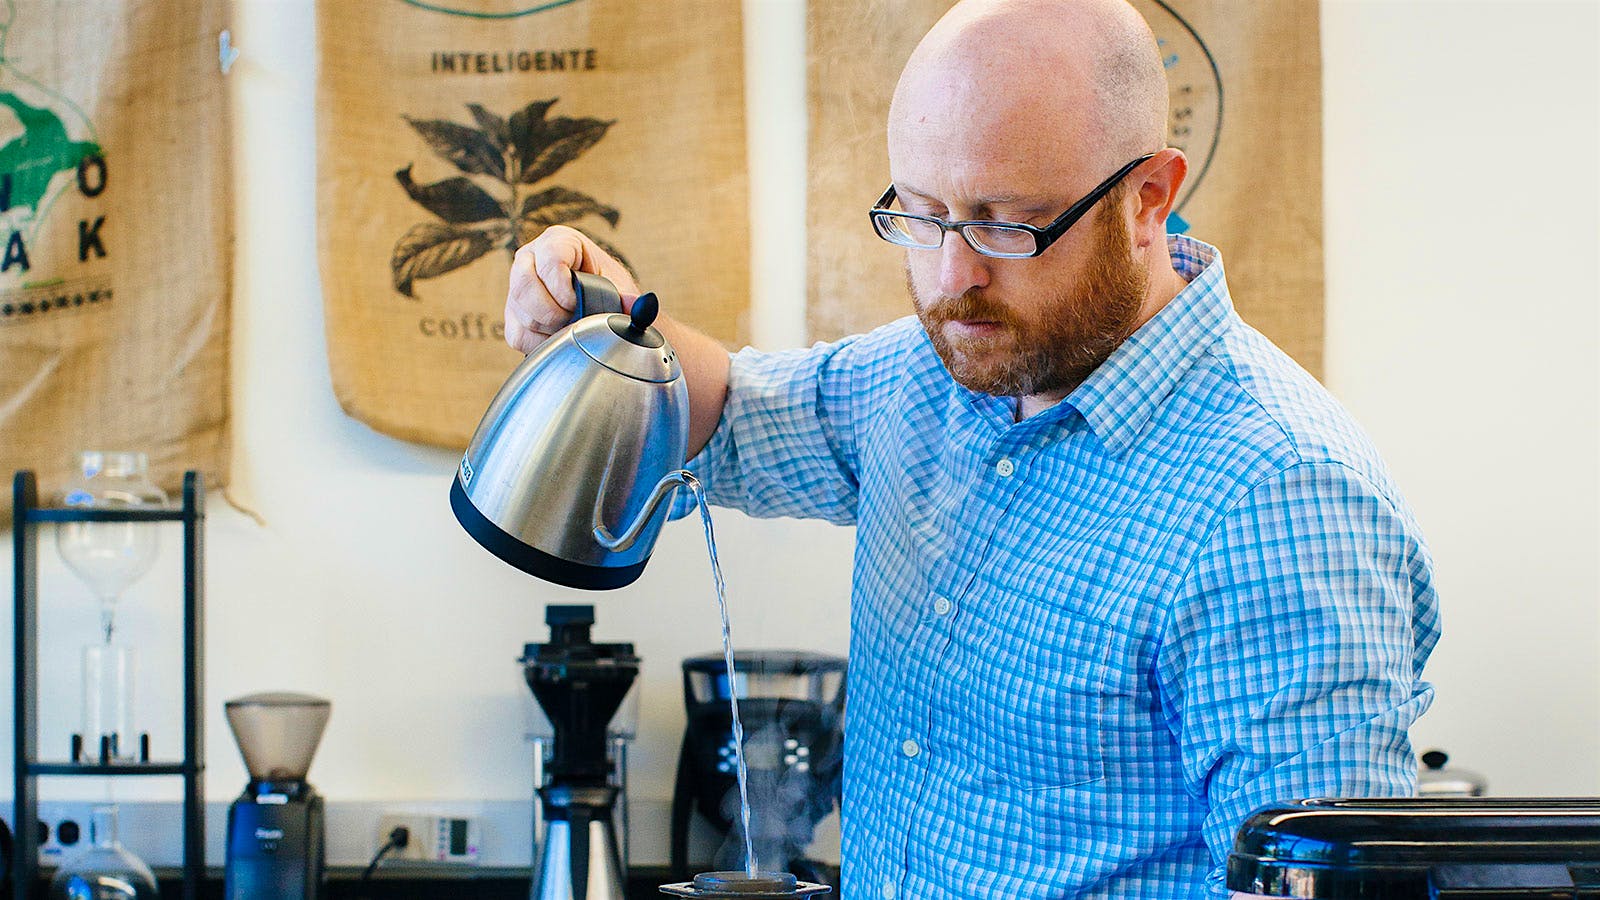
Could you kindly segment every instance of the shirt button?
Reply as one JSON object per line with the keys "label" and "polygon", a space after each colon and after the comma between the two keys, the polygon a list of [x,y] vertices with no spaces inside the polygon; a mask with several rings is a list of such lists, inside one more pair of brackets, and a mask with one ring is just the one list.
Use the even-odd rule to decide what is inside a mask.
{"label": "shirt button", "polygon": [[886,881],[882,886],[880,893],[884,900],[894,900],[896,893],[896,889],[894,884]]}
{"label": "shirt button", "polygon": [[920,746],[915,740],[908,739],[903,742],[901,748],[903,753],[906,757],[911,758],[917,756],[920,752]]}
{"label": "shirt button", "polygon": [[1002,458],[996,463],[995,470],[1001,477],[1009,477],[1015,472],[1015,466],[1012,460],[1008,458]]}
{"label": "shirt button", "polygon": [[940,595],[934,600],[933,609],[936,615],[943,616],[947,615],[951,612],[953,605],[949,599]]}

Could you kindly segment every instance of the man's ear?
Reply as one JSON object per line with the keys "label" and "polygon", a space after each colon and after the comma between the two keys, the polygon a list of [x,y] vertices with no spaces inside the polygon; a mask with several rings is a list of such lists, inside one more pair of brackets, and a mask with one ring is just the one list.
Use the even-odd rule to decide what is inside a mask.
{"label": "man's ear", "polygon": [[1140,249],[1158,241],[1166,242],[1166,223],[1188,171],[1187,157],[1177,148],[1166,148],[1159,152],[1138,171],[1143,172],[1139,177],[1133,227],[1134,244]]}

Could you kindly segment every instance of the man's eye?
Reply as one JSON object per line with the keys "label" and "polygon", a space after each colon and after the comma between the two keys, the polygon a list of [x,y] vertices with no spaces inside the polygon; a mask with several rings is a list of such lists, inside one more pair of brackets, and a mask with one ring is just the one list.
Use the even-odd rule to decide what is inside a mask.
{"label": "man's eye", "polygon": [[1042,213],[1034,211],[1002,211],[995,213],[992,217],[992,221],[1013,224],[1039,225],[1042,218],[1047,221]]}

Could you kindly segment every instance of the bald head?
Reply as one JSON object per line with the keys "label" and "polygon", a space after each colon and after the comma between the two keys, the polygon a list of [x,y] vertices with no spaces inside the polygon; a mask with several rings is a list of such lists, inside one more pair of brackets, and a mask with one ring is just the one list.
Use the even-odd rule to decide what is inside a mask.
{"label": "bald head", "polygon": [[895,91],[888,124],[892,164],[898,150],[913,152],[962,140],[975,157],[964,162],[1003,165],[1033,156],[1105,175],[1130,159],[1166,146],[1167,84],[1154,37],[1144,19],[1124,0],[965,0],[951,9],[927,34],[910,57]]}

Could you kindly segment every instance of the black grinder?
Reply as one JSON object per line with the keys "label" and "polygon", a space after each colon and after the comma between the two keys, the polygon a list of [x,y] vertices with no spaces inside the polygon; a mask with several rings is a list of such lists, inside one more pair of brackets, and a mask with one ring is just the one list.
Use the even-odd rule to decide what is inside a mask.
{"label": "black grinder", "polygon": [[739,807],[729,696],[736,691],[744,730],[751,805],[751,835],[759,870],[790,873],[808,882],[827,882],[818,864],[805,856],[817,824],[837,806],[841,789],[846,659],[803,651],[754,651],[735,654],[732,678],[723,655],[692,657],[682,663],[687,720],[678,766],[671,821],[671,867],[677,878],[690,875],[689,842],[691,821],[696,812],[724,839],[724,850],[712,860],[717,869],[736,870],[743,864],[742,834],[738,831]]}
{"label": "black grinder", "polygon": [[267,692],[234,699],[225,704],[225,713],[251,777],[243,792],[228,810],[223,896],[228,900],[316,900],[324,895],[324,800],[305,779],[332,709],[326,699],[290,692]]}

